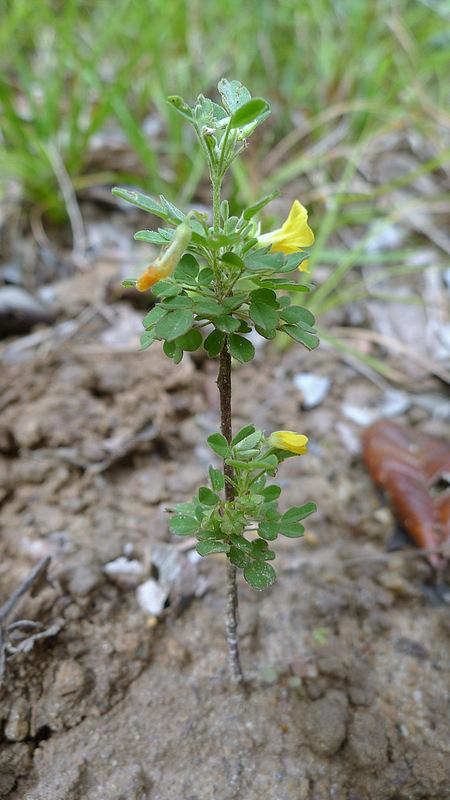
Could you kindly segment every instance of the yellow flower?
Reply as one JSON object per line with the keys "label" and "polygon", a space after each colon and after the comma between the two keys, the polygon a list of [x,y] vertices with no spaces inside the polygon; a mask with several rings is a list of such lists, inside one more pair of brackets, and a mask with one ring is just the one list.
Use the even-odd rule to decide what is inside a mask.
{"label": "yellow flower", "polygon": [[170,276],[180,261],[191,239],[191,230],[189,224],[189,218],[185,218],[187,219],[175,229],[174,236],[171,243],[160,254],[138,277],[136,283],[136,288],[142,292],[146,291],[159,281]]}
{"label": "yellow flower", "polygon": [[[272,245],[271,252],[281,252],[289,254],[298,252],[314,243],[314,235],[307,223],[308,213],[298,200],[295,200],[292,206],[288,217],[280,229],[264,234],[258,237],[258,242],[260,246]],[[301,271],[307,271],[308,260],[304,260],[297,268]]]}
{"label": "yellow flower", "polygon": [[307,452],[306,444],[309,440],[306,436],[290,431],[276,431],[271,433],[267,441],[271,447],[278,449],[286,450],[300,455]]}

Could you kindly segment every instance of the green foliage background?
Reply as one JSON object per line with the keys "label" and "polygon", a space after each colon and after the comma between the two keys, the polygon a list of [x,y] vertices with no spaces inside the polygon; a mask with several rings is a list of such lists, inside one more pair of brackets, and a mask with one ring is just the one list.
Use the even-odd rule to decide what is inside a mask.
{"label": "green foliage background", "polygon": [[[408,117],[413,127],[432,133],[437,117],[447,104],[450,28],[448,5],[444,1],[398,0],[278,0],[228,1],[226,12],[219,0],[160,0],[64,1],[1,0],[0,5],[0,177],[15,176],[23,181],[27,199],[54,209],[61,205],[48,143],[56,147],[75,188],[110,177],[112,183],[119,177],[83,174],[92,137],[112,123],[120,128],[138,155],[143,168],[138,174],[140,185],[148,191],[166,190],[169,183],[174,197],[182,193],[184,201],[190,200],[204,171],[193,136],[165,104],[166,95],[179,94],[192,100],[201,91],[208,96],[222,76],[236,78],[251,88],[252,94],[267,97],[273,108],[273,121],[258,144],[261,157],[297,123],[308,121],[311,141],[322,139],[335,125],[338,112],[351,115],[350,139],[357,142],[364,130],[372,136],[390,120]],[[153,112],[163,120],[166,132],[150,144],[141,122]],[[248,184],[245,165],[235,176],[245,203],[256,198],[255,175]],[[285,183],[299,171],[288,153],[276,183]],[[164,156],[165,172],[159,170],[160,158]]]}

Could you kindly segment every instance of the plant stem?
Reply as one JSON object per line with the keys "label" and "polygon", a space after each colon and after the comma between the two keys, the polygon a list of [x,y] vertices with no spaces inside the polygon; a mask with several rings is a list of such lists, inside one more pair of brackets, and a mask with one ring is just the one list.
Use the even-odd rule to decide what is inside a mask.
{"label": "plant stem", "polygon": [[[227,559],[227,599],[225,621],[227,639],[229,654],[229,667],[233,683],[240,686],[244,685],[244,678],[240,661],[239,647],[237,633],[237,620],[238,604],[236,578],[236,567]],[[217,382],[219,393],[220,405],[221,433],[231,443],[232,435],[231,408],[231,358],[228,348],[228,337],[226,337],[219,358],[219,368]],[[233,502],[235,495],[234,487],[229,481],[225,481],[225,499],[229,502]],[[224,475],[233,481],[233,469],[230,465],[224,464]]]}

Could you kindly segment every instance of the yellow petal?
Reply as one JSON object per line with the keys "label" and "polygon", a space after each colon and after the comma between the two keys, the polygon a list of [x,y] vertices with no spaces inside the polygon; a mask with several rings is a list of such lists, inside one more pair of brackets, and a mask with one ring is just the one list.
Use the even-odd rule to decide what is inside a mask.
{"label": "yellow petal", "polygon": [[[281,228],[258,237],[260,245],[272,244],[272,252],[281,252],[288,254],[301,251],[303,247],[308,247],[314,243],[314,235],[307,223],[308,214],[306,210],[298,200],[295,200],[292,206],[287,219],[284,223]],[[300,269],[305,270],[302,264]]]}
{"label": "yellow petal", "polygon": [[268,443],[275,448],[289,451],[298,454],[303,454],[307,452],[306,442],[308,442],[308,438],[304,435],[298,434],[292,431],[276,431],[271,433],[268,439]]}

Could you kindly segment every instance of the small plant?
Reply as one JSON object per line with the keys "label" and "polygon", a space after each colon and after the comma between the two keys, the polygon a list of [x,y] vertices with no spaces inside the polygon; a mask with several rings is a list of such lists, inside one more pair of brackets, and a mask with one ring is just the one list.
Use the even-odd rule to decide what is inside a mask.
{"label": "small plant", "polygon": [[277,231],[260,235],[255,217],[279,192],[274,191],[234,217],[226,200],[221,201],[221,182],[234,159],[245,149],[248,138],[271,111],[265,99],[253,98],[241,83],[222,79],[218,85],[222,105],[200,95],[192,109],[179,97],[167,98],[175,111],[194,128],[208,164],[213,192],[213,226],[206,215],[192,210],[187,216],[162,196],[159,203],[139,193],[115,188],[113,193],[163,219],[170,227],[136,233],[136,239],[164,246],[162,252],[136,280],[124,281],[142,291],[152,288],[159,301],[143,320],[145,329],[140,350],[148,348],[154,341],[162,341],[165,354],[179,364],[185,351],[192,352],[203,346],[211,358],[219,357],[217,382],[220,402],[220,431],[207,437],[211,450],[223,459],[223,469],[209,467],[210,486],[202,486],[192,501],[170,506],[172,533],[197,536],[197,552],[203,556],[221,552],[227,554],[227,596],[226,627],[232,682],[244,683],[238,648],[236,570],[241,569],[247,583],[259,590],[271,585],[277,576],[271,563],[276,557],[269,545],[279,534],[293,539],[303,535],[302,520],[317,509],[311,501],[280,514],[277,504],[281,489],[271,482],[284,458],[306,453],[307,436],[290,431],[276,431],[267,436],[250,423],[233,435],[231,411],[231,359],[245,364],[253,359],[256,350],[247,335],[253,330],[266,339],[273,339],[280,330],[311,351],[318,345],[312,313],[293,303],[287,292],[310,292],[312,285],[295,281],[291,274],[307,269],[308,254],[301,249],[314,243],[314,236],[307,223],[307,210],[296,200],[284,225]]}

